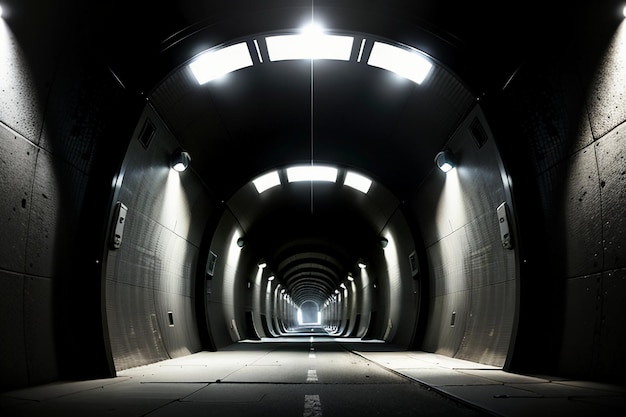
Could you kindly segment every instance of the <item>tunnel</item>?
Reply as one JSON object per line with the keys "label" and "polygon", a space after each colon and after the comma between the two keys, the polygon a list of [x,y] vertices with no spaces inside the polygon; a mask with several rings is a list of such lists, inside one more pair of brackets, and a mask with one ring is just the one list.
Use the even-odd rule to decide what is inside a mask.
{"label": "tunnel", "polygon": [[[50,384],[141,378],[138,371],[203,360],[205,368],[225,366],[236,352],[261,352],[282,365],[299,349],[310,359],[352,351],[353,365],[369,359],[393,370],[393,376],[371,375],[394,385],[399,373],[484,413],[522,416],[498,405],[513,397],[534,411],[539,398],[559,398],[548,415],[614,415],[624,409],[626,267],[625,245],[626,150],[622,129],[626,114],[625,4],[607,0],[579,6],[564,2],[490,5],[450,1],[363,1],[341,0],[203,2],[178,0],[162,4],[33,0],[2,0],[0,23],[0,126],[2,249],[0,254],[1,304],[0,409],[12,413],[29,409],[29,393],[50,392]],[[446,364],[449,380],[393,364],[392,353],[411,363]],[[498,372],[508,392],[455,372],[470,368],[477,379],[487,370]],[[327,394],[304,395],[304,415],[316,415]],[[325,381],[322,369],[304,376],[308,385]],[[538,385],[535,391],[511,385],[514,378]],[[268,361],[259,383],[274,383]],[[474,399],[472,389],[485,386],[485,403]],[[557,381],[564,394],[539,389]],[[214,389],[228,378],[220,375],[206,384]],[[221,386],[227,398],[243,386]],[[34,408],[46,411],[48,396]]]}

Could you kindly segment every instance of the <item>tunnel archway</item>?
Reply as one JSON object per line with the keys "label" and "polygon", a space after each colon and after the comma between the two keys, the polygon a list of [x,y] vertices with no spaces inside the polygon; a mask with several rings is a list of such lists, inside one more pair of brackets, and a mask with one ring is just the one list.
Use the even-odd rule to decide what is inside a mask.
{"label": "tunnel archway", "polygon": [[[214,53],[236,47],[250,58],[245,66],[230,72],[223,80],[199,83],[190,66],[198,52],[179,58],[178,65],[150,90],[145,119],[137,126],[136,137],[141,145],[127,155],[128,162],[143,164],[141,151],[151,155],[149,165],[168,159],[173,149],[184,148],[193,156],[189,171],[179,174],[187,198],[197,198],[204,212],[173,204],[173,211],[195,219],[200,227],[155,213],[150,206],[144,215],[191,245],[191,256],[196,258],[194,288],[186,288],[183,299],[200,306],[193,319],[199,329],[206,327],[216,349],[245,338],[250,326],[269,337],[285,333],[297,325],[297,307],[305,300],[315,300],[331,333],[343,336],[359,334],[410,347],[417,338],[421,346],[447,354],[473,357],[489,351],[481,360],[502,366],[513,331],[516,298],[515,251],[500,253],[495,208],[505,200],[512,206],[497,148],[473,91],[455,74],[435,59],[423,83],[393,75],[392,71],[368,63],[376,45],[387,44],[404,53],[428,56],[411,47],[365,31],[335,30],[353,40],[348,60],[318,60],[287,59],[269,63],[268,40],[275,32],[258,32],[228,40],[210,49]],[[180,316],[167,308],[172,293],[171,276],[163,276],[152,291],[165,299],[145,308],[156,311],[141,325],[156,335],[173,331],[170,318]],[[338,167],[334,181],[289,181],[291,166]],[[457,154],[460,165],[448,178],[434,169],[433,158],[445,145]],[[487,283],[475,278],[464,262],[476,252],[489,258]],[[478,309],[491,318],[493,310],[505,311],[493,322],[458,321],[448,328],[449,314],[468,318]],[[344,186],[350,174],[355,172],[373,180],[367,192]],[[463,344],[471,334],[481,333],[487,325],[498,329],[499,338],[485,347],[485,340],[476,337],[473,343]],[[273,171],[281,184],[260,192],[253,181]],[[181,338],[185,349],[198,349],[199,339],[189,327]],[[143,133],[146,122],[157,126],[156,140],[145,144]],[[155,356],[172,353],[163,336],[155,342]],[[472,204],[461,204],[470,195],[486,195],[486,189],[497,191],[490,197]],[[339,109],[350,109],[354,122],[346,122]],[[479,303],[481,296],[507,303]],[[129,192],[131,214],[138,198]],[[125,332],[112,319],[111,332]],[[178,265],[173,252],[163,259]],[[262,97],[272,97],[272,106],[264,106]],[[368,263],[367,271],[359,270],[359,260]],[[213,270],[208,271],[209,255],[214,255]],[[468,235],[481,237],[468,246]],[[196,34],[181,42],[180,52]],[[490,297],[492,292],[504,292],[505,297]],[[259,259],[268,265],[259,272]],[[148,204],[139,192],[139,204]],[[293,28],[280,33],[294,35]],[[119,302],[112,299],[113,312]]]}

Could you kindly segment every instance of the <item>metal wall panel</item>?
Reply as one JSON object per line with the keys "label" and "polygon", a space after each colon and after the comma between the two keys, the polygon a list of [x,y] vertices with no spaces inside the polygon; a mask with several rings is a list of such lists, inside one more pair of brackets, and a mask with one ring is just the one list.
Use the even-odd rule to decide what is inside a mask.
{"label": "metal wall panel", "polygon": [[[411,204],[425,240],[429,272],[430,304],[424,346],[427,350],[502,367],[508,353],[514,325],[517,299],[515,280],[515,252],[503,248],[499,233],[499,221],[496,210],[501,203],[507,201],[498,151],[480,108],[476,107],[464,122],[448,144],[457,157],[457,168],[447,174],[435,170],[421,186]],[[487,141],[479,145],[468,128],[474,120],[479,120],[487,135]]]}
{"label": "metal wall panel", "polygon": [[[198,351],[201,347],[194,310],[195,295],[194,287],[200,240],[196,229],[203,230],[209,212],[191,213],[192,207],[208,207],[208,198],[202,184],[191,170],[179,174],[169,169],[169,155],[179,146],[155,114],[147,107],[129,147],[122,170],[123,176],[117,199],[125,204],[128,209],[121,247],[116,250],[110,250],[106,267],[106,299],[108,327],[115,366],[117,370],[149,363]],[[156,127],[156,132],[147,149],[136,139],[147,117]]]}

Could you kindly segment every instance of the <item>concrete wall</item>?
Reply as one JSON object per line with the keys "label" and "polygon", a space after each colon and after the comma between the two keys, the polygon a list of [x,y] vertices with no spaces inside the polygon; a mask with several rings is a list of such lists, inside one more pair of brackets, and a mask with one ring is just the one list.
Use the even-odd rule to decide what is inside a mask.
{"label": "concrete wall", "polygon": [[[0,390],[47,382],[63,377],[78,377],[88,375],[108,375],[110,371],[102,338],[99,273],[99,250],[93,239],[99,239],[104,212],[86,210],[109,197],[110,182],[101,182],[121,161],[119,150],[123,149],[132,129],[130,121],[138,115],[126,93],[89,45],[88,30],[79,37],[73,32],[80,27],[75,16],[61,4],[49,5],[44,3],[36,5],[38,13],[17,13],[16,8],[5,7],[5,15],[0,21],[0,229],[3,237],[0,247],[0,277],[3,289],[0,293]],[[110,167],[99,171],[102,161],[107,161]]]}
{"label": "concrete wall", "polygon": [[[523,229],[529,244],[524,256],[531,270],[526,275],[526,285],[522,287],[521,321],[516,349],[519,359],[516,363],[517,369],[532,369],[536,367],[529,358],[547,358],[543,367],[568,376],[620,381],[626,365],[623,353],[626,349],[624,305],[626,301],[626,213],[624,203],[626,196],[626,142],[623,138],[626,115],[624,96],[626,89],[626,39],[623,22],[618,15],[613,22],[605,16],[600,19],[592,13],[574,21],[571,36],[557,40],[559,47],[548,45],[550,53],[537,56],[523,66],[495,106],[508,108],[506,115],[491,109],[499,122],[496,137],[502,137],[503,149],[511,167],[518,201],[523,202]],[[544,341],[543,346],[534,346],[537,337]],[[607,11],[598,7],[598,16]]]}

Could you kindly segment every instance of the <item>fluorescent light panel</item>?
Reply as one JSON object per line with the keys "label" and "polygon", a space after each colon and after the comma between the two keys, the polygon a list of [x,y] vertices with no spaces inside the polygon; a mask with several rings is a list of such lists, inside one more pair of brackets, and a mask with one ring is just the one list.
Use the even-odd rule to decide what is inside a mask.
{"label": "fluorescent light panel", "polygon": [[432,68],[432,64],[420,54],[412,52],[381,42],[375,42],[368,60],[368,65],[378,67],[395,73],[419,84],[421,84]]}
{"label": "fluorescent light panel", "polygon": [[321,181],[336,182],[338,169],[324,166],[297,166],[286,169],[288,182],[309,181]]}
{"label": "fluorescent light panel", "polygon": [[233,45],[217,50],[204,53],[188,65],[199,84],[204,84],[215,79],[234,71],[253,65],[246,41],[238,44]]}
{"label": "fluorescent light panel", "polygon": [[280,179],[277,171],[273,171],[263,175],[253,180],[253,184],[254,184],[259,194],[275,186],[280,185]]}
{"label": "fluorescent light panel", "polygon": [[365,194],[367,194],[371,186],[372,182],[371,180],[359,174],[349,171],[347,173],[344,181],[344,185],[351,187]]}
{"label": "fluorescent light panel", "polygon": [[354,38],[349,36],[314,34],[305,34],[303,35],[282,35],[266,37],[266,42],[270,61],[292,60],[303,59],[324,59],[348,61],[350,58]]}

